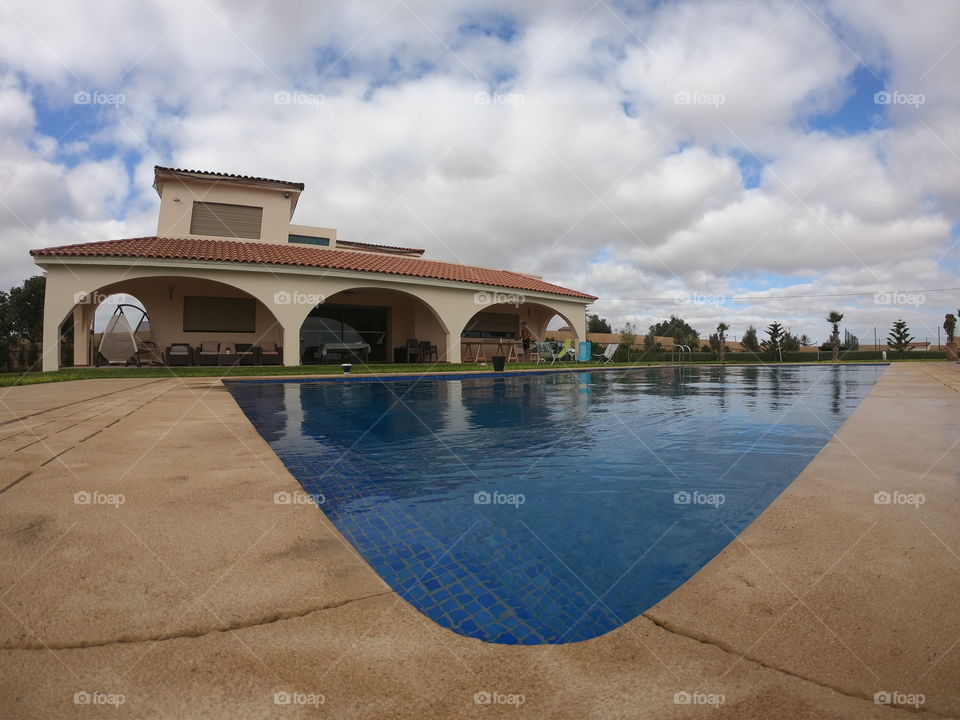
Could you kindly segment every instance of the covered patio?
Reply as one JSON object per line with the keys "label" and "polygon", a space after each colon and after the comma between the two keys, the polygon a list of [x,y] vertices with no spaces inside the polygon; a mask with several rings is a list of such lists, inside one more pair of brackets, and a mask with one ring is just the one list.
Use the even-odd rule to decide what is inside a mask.
{"label": "covered patio", "polygon": [[91,334],[97,309],[111,295],[123,293],[138,299],[149,316],[153,342],[164,364],[187,365],[279,364],[288,366],[333,362],[462,362],[502,354],[518,360],[522,321],[536,338],[542,339],[552,318],[559,315],[581,340],[585,337],[585,309],[593,297],[546,283],[532,276],[418,259],[385,258],[373,254],[228,241],[140,238],[32,251],[36,262],[47,272],[44,324],[43,370],[58,370],[60,345],[67,327],[74,327],[73,366],[79,367],[98,362]]}

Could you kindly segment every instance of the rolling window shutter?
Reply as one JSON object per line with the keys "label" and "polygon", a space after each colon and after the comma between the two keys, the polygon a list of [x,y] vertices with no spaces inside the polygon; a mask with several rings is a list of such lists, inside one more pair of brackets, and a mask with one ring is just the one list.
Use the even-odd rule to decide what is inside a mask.
{"label": "rolling window shutter", "polygon": [[190,234],[251,239],[259,239],[261,234],[262,214],[262,207],[203,202],[194,202],[193,206],[190,230]]}

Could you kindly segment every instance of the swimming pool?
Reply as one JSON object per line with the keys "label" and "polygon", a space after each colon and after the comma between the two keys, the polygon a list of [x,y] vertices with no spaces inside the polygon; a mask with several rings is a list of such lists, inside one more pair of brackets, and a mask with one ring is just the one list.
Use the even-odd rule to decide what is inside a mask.
{"label": "swimming pool", "polygon": [[461,634],[492,642],[515,644],[565,643],[599,636],[639,615],[686,581],[743,530],[804,468],[877,381],[883,366],[777,367],[662,367],[623,371],[395,380],[229,382],[228,387],[242,409],[292,473],[343,534],[398,593],[432,620]]}

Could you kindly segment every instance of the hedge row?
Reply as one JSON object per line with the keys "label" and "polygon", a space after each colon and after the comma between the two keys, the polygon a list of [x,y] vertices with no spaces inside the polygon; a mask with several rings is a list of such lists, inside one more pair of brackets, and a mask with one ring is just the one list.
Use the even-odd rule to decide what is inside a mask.
{"label": "hedge row", "polygon": [[[679,356],[669,352],[647,352],[632,350],[629,355],[629,361],[625,348],[619,347],[613,358],[619,362],[674,362]],[[776,352],[727,352],[724,358],[726,362],[761,362],[770,363],[777,362],[781,359]],[[807,362],[828,361],[832,359],[831,353],[822,351],[818,354],[814,352],[803,352],[796,351],[782,353],[782,362]],[[840,353],[840,361],[883,361],[883,351],[847,351]],[[909,351],[904,353],[902,357],[913,359],[946,360],[946,351]],[[717,356],[711,352],[682,353],[684,361],[712,362],[717,360]],[[900,352],[886,350],[887,360],[900,359]]]}

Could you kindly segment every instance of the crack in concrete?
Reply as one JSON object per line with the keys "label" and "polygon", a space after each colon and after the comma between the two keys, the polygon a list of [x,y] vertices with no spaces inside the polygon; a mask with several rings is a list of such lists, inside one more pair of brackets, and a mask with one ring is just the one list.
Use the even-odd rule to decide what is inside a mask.
{"label": "crack in concrete", "polygon": [[[769,670],[783,674],[854,699],[859,699],[875,703],[873,696],[864,695],[818,680],[797,673],[788,669],[767,663],[755,656],[741,653],[731,646],[718,640],[690,633],[667,621],[656,618],[647,612],[640,615],[645,618],[664,631],[714,647],[726,653]],[[928,708],[896,705],[885,706],[917,714],[946,719],[953,716],[942,715]]]}
{"label": "crack in concrete", "polygon": [[74,643],[45,643],[40,640],[30,641],[16,645],[5,642],[0,645],[0,651],[65,650],[84,649],[119,645],[166,641],[178,639],[198,638],[217,633],[222,633],[268,625],[281,621],[305,617],[318,612],[339,608],[352,603],[396,593],[392,590],[387,590],[382,592],[344,600],[300,611],[282,612],[245,622],[236,623],[229,626],[200,629],[193,631],[164,633],[154,636],[129,637],[125,636],[114,639],[98,641],[82,641]]}

